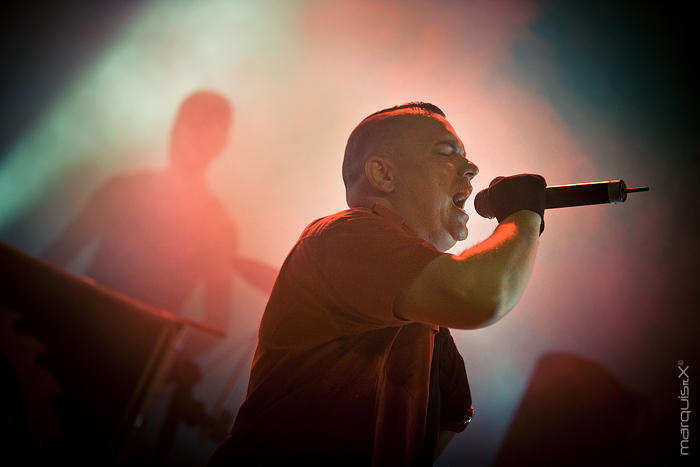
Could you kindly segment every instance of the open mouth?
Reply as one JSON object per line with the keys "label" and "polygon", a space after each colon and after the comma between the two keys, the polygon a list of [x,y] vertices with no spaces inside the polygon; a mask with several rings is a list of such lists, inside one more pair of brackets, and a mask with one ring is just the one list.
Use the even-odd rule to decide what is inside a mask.
{"label": "open mouth", "polygon": [[452,201],[454,205],[458,208],[463,210],[465,204],[468,197],[468,193],[466,192],[457,192],[453,197]]}

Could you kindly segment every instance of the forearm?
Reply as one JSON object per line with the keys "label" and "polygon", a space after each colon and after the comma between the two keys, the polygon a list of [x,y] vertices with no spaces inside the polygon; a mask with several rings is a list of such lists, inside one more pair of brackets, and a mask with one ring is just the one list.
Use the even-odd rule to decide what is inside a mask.
{"label": "forearm", "polygon": [[485,308],[492,308],[492,315],[482,326],[488,325],[500,319],[516,305],[524,291],[533,269],[539,241],[540,216],[531,211],[518,211],[500,223],[493,234],[483,242],[463,252],[457,259],[465,265],[469,265],[464,276],[464,282],[462,286],[467,293],[483,301]]}
{"label": "forearm", "polygon": [[404,319],[462,329],[472,329],[487,326],[498,320],[514,307],[522,294],[532,271],[539,239],[540,216],[532,211],[520,211],[505,219],[488,239],[457,256],[445,255],[437,258],[428,264],[407,288],[400,293],[395,302],[395,313]]}

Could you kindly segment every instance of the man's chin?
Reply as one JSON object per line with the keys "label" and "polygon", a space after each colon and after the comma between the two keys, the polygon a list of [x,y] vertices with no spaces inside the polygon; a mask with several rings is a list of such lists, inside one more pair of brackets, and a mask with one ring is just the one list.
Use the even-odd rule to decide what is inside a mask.
{"label": "man's chin", "polygon": [[460,225],[452,235],[452,236],[455,241],[455,242],[462,241],[466,240],[468,236],[468,228],[464,225]]}
{"label": "man's chin", "polygon": [[439,251],[446,251],[455,246],[457,242],[466,239],[467,235],[467,231],[462,231],[462,233],[455,232],[451,232],[444,236],[442,240],[436,247]]}

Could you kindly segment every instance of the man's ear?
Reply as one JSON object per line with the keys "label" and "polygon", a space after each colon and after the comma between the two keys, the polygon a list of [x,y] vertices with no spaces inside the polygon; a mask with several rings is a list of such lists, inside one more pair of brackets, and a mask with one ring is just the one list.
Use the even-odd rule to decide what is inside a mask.
{"label": "man's ear", "polygon": [[387,193],[393,192],[395,188],[394,171],[394,166],[390,160],[388,159],[376,156],[371,156],[366,160],[364,168],[366,177],[370,186],[382,192]]}

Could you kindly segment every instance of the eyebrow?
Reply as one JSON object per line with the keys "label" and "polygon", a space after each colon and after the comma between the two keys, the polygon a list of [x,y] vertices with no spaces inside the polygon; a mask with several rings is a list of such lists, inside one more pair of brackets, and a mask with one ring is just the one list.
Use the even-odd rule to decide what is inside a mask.
{"label": "eyebrow", "polygon": [[443,139],[445,140],[436,141],[435,146],[440,145],[447,145],[451,146],[454,150],[462,155],[466,155],[466,150],[458,141],[450,139]]}

